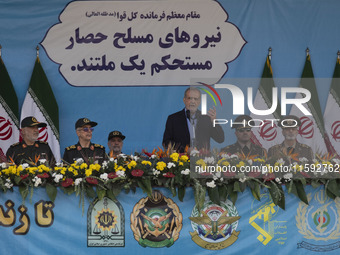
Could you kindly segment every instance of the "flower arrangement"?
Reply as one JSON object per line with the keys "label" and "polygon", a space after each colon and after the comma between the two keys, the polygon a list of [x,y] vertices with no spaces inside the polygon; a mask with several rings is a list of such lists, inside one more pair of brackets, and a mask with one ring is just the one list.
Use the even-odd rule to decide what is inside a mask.
{"label": "flower arrangement", "polygon": [[[332,198],[340,197],[340,182],[336,181],[339,176],[339,169],[335,169],[335,165],[339,168],[340,162],[339,158],[327,156],[321,157],[317,155],[313,162],[309,162],[304,158],[300,158],[296,155],[284,155],[279,158],[264,158],[248,156],[241,154],[220,154],[215,151],[209,153],[193,150],[189,153],[180,154],[171,149],[165,150],[158,148],[151,152],[143,151],[134,155],[121,154],[116,158],[110,158],[101,164],[92,164],[80,159],[71,164],[59,163],[51,168],[46,161],[37,159],[33,162],[25,163],[17,166],[13,163],[0,163],[0,187],[3,192],[12,191],[14,185],[19,186],[19,190],[24,200],[31,194],[31,199],[35,188],[44,187],[50,199],[54,202],[59,187],[65,193],[70,194],[74,193],[80,197],[80,204],[84,205],[85,197],[102,199],[105,195],[114,200],[121,191],[134,192],[138,186],[151,197],[152,187],[160,186],[169,188],[174,196],[178,196],[179,200],[183,201],[186,187],[192,186],[194,190],[195,201],[200,209],[203,204],[207,193],[212,201],[218,204],[228,198],[236,203],[238,192],[242,192],[248,187],[256,199],[260,200],[260,190],[264,188],[268,189],[272,197],[274,203],[284,208],[285,202],[282,184],[286,185],[288,192],[297,195],[303,202],[308,203],[307,197],[303,187],[308,183],[315,187],[325,184],[326,194]],[[287,172],[275,170],[287,167],[291,170]]]}

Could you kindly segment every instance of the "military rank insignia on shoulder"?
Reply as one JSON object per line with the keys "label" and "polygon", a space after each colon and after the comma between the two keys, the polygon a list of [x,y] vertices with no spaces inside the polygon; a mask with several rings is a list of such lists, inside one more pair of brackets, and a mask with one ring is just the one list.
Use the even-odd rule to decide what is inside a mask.
{"label": "military rank insignia on shoulder", "polygon": [[76,146],[74,145],[70,146],[65,149],[68,150],[76,149]]}
{"label": "military rank insignia on shoulder", "polygon": [[11,145],[11,147],[12,147],[16,146],[20,144],[20,142],[18,142]]}
{"label": "military rank insignia on shoulder", "polygon": [[98,144],[94,144],[94,146],[100,148],[104,148],[104,146]]}
{"label": "military rank insignia on shoulder", "polygon": [[47,144],[47,142],[39,140],[38,139],[38,143],[43,144]]}

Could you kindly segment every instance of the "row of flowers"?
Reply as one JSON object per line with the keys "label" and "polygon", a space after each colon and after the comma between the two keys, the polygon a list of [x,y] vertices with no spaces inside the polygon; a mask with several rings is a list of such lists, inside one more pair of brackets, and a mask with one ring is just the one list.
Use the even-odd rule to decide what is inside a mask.
{"label": "row of flowers", "polygon": [[298,155],[284,155],[279,158],[266,159],[252,156],[248,157],[242,154],[233,155],[201,152],[194,150],[189,153],[180,154],[169,150],[165,151],[159,148],[149,153],[145,151],[139,154],[129,156],[122,154],[115,158],[111,158],[100,165],[87,160],[79,159],[72,164],[58,163],[53,167],[48,166],[46,160],[37,159],[33,162],[27,162],[17,166],[11,163],[0,163],[0,186],[3,192],[13,189],[13,185],[17,185],[24,200],[36,187],[45,187],[50,199],[54,201],[59,186],[66,194],[76,193],[83,202],[84,197],[101,197],[108,196],[113,199],[123,190],[126,192],[133,191],[138,187],[151,196],[153,186],[159,186],[168,187],[174,195],[183,201],[186,187],[192,186],[194,190],[195,200],[199,207],[203,205],[207,191],[211,200],[216,203],[228,198],[236,202],[238,192],[243,192],[248,186],[256,199],[260,199],[261,189],[268,189],[275,204],[283,208],[285,207],[282,184],[286,185],[288,192],[293,193],[306,203],[308,203],[307,197],[304,191],[304,185],[311,184],[314,188],[324,183],[327,194],[332,198],[340,197],[339,167],[340,160],[335,157],[317,157],[312,163],[304,158],[298,158]]}

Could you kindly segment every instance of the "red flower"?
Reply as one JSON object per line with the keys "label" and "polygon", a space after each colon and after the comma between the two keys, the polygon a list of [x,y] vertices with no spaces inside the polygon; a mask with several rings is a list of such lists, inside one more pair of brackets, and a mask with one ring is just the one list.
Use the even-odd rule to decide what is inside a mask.
{"label": "red flower", "polygon": [[71,178],[66,178],[61,184],[61,186],[65,188],[71,186],[73,183],[73,179]]}
{"label": "red flower", "polygon": [[232,177],[236,175],[236,170],[235,172],[231,171],[227,170],[229,171],[223,172],[223,173],[224,176],[228,177]]}
{"label": "red flower", "polygon": [[270,181],[275,179],[275,174],[274,173],[270,173],[268,174],[262,178],[266,181]]}
{"label": "red flower", "polygon": [[172,173],[170,172],[168,172],[162,175],[165,177],[170,178],[172,178],[176,176]]}
{"label": "red flower", "polygon": [[37,175],[38,178],[49,178],[50,177],[48,173],[45,173]]}
{"label": "red flower", "polygon": [[29,175],[30,174],[25,174],[27,175],[22,175],[20,176],[22,180],[26,179]]}
{"label": "red flower", "polygon": [[112,172],[108,174],[108,178],[111,179],[117,178],[118,177],[116,173],[114,172]]}
{"label": "red flower", "polygon": [[131,174],[136,177],[141,177],[144,173],[145,172],[139,169],[135,169],[131,171]]}
{"label": "red flower", "polygon": [[98,180],[92,177],[87,177],[86,180],[89,184],[97,185],[98,184]]}

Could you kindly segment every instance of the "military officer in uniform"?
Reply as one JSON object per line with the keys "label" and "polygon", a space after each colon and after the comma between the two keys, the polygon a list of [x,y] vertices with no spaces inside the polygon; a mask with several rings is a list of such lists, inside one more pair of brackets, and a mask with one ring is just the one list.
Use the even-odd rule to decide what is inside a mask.
{"label": "military officer in uniform", "polygon": [[110,157],[114,158],[118,156],[118,155],[122,153],[123,141],[125,138],[125,136],[119,131],[113,131],[109,133],[108,140],[108,146],[110,150],[109,155]]}
{"label": "military officer in uniform", "polygon": [[101,145],[97,144],[91,143],[92,135],[94,128],[93,127],[97,126],[97,123],[89,120],[88,118],[79,118],[75,124],[76,133],[79,139],[78,143],[74,145],[70,146],[66,148],[64,153],[63,160],[69,163],[72,163],[81,157],[86,163],[97,163],[101,164],[106,158],[105,147]]}
{"label": "military officer in uniform", "polygon": [[39,127],[46,127],[47,125],[46,123],[38,122],[36,118],[31,116],[24,118],[21,122],[21,127],[20,131],[23,140],[10,146],[6,153],[7,160],[10,162],[13,162],[18,165],[25,163],[32,163],[36,164],[39,159],[46,159],[49,164],[51,165],[55,163],[55,159],[51,150],[49,146],[46,142],[38,140],[39,132]]}
{"label": "military officer in uniform", "polygon": [[247,115],[242,115],[237,117],[233,123],[232,128],[235,129],[235,134],[237,138],[237,142],[221,149],[221,153],[233,154],[237,154],[242,155],[246,158],[253,157],[266,157],[266,150],[260,146],[256,145],[251,142],[251,125],[255,126],[254,125],[251,117]]}
{"label": "military officer in uniform", "polygon": [[280,124],[281,129],[282,127],[282,133],[285,139],[284,139],[283,143],[273,146],[268,150],[268,158],[274,157],[278,159],[283,158],[283,156],[287,156],[291,155],[292,156],[287,158],[292,162],[285,162],[289,164],[293,162],[300,161],[298,160],[302,158],[306,158],[310,164],[314,158],[314,154],[312,150],[308,145],[302,144],[297,141],[298,129],[301,125],[301,121],[297,116],[293,115],[289,115],[281,119]]}

